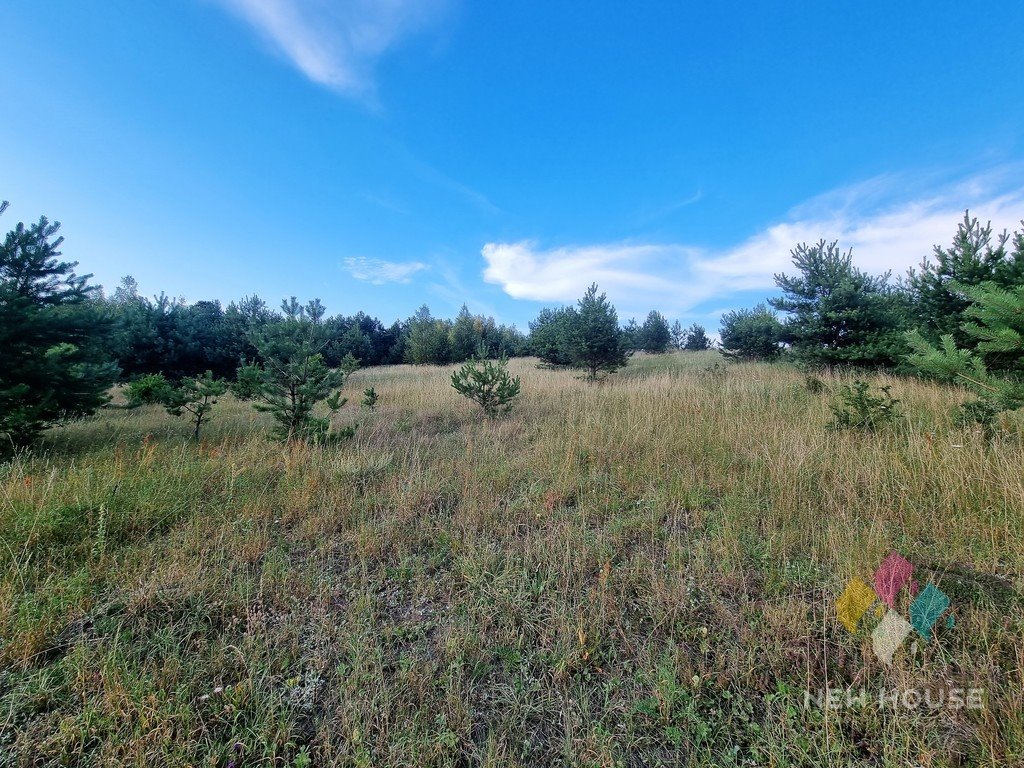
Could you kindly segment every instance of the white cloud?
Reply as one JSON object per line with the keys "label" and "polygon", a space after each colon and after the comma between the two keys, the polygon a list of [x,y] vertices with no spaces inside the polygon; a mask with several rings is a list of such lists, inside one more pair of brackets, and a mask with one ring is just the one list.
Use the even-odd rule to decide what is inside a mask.
{"label": "white cloud", "polygon": [[446,0],[214,0],[255,29],[276,51],[284,56],[311,80],[346,95],[363,96],[373,93],[373,67],[377,59],[404,38],[437,20],[447,4]]}
{"label": "white cloud", "polygon": [[500,285],[511,297],[544,301],[573,302],[590,282],[597,282],[624,311],[624,317],[653,307],[669,313],[686,312],[705,301],[745,290],[763,290],[767,296],[775,292],[773,274],[792,269],[790,251],[797,243],[837,240],[843,249],[852,248],[856,265],[867,272],[901,275],[931,253],[933,245],[950,243],[966,207],[997,230],[1018,228],[1024,216],[1024,186],[1006,185],[1018,169],[1009,168],[940,185],[931,177],[884,176],[825,194],[794,208],[786,219],[733,246],[716,249],[681,243],[665,244],[619,243],[543,248],[533,241],[484,244],[484,281]]}
{"label": "white cloud", "polygon": [[409,283],[413,275],[430,267],[426,264],[421,262],[393,262],[369,257],[351,257],[344,259],[345,268],[355,279],[377,285],[382,285],[388,283]]}

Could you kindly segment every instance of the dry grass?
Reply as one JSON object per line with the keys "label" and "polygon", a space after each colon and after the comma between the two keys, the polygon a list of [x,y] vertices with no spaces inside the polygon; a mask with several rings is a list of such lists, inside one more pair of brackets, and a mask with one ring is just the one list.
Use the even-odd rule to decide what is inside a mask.
{"label": "dry grass", "polygon": [[[808,392],[802,374],[785,367],[742,365],[713,368],[714,354],[683,354],[663,358],[637,357],[626,371],[599,385],[513,360],[525,393],[510,417],[488,422],[448,386],[449,369],[398,367],[361,371],[350,379],[350,399],[374,385],[382,402],[372,415],[350,404],[335,419],[361,422],[355,439],[336,448],[285,448],[268,441],[266,419],[229,398],[219,406],[200,446],[188,442],[188,426],[156,409],[114,410],[53,433],[37,455],[0,467],[0,765],[312,765],[393,766],[676,765],[1010,765],[1024,762],[1024,607],[1018,594],[1024,570],[1024,445],[1014,438],[987,445],[979,435],[952,426],[947,412],[962,393],[899,378],[890,382],[907,416],[875,435],[829,431],[829,395]],[[850,576],[867,577],[892,548],[901,551],[952,594],[957,624],[930,643],[905,644],[888,668],[873,658],[869,634],[850,635],[835,619],[834,601]],[[804,690],[984,687],[985,709],[806,709]]]}

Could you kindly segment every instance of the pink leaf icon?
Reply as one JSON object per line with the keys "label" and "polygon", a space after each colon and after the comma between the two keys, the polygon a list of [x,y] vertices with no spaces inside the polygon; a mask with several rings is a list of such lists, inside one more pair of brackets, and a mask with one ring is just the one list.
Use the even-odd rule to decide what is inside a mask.
{"label": "pink leaf icon", "polygon": [[880,599],[890,607],[894,607],[896,597],[900,590],[911,578],[914,566],[900,554],[893,551],[884,560],[874,574],[874,588]]}

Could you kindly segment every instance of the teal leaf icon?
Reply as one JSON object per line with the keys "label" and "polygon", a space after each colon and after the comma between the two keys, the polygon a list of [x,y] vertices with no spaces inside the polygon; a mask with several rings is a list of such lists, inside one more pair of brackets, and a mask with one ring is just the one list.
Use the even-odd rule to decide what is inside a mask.
{"label": "teal leaf icon", "polygon": [[927,640],[931,640],[932,628],[950,604],[950,599],[944,592],[930,582],[921,592],[910,606],[910,613],[911,623],[921,636]]}

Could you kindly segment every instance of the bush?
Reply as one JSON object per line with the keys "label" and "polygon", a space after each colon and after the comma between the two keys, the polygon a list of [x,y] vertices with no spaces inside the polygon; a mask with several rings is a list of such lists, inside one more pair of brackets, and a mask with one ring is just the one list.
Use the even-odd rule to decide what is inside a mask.
{"label": "bush", "polygon": [[880,387],[878,396],[870,394],[870,386],[866,381],[857,380],[851,385],[844,385],[839,392],[840,403],[831,406],[834,417],[831,427],[842,430],[853,429],[872,431],[889,424],[899,417],[899,400],[892,397],[889,386]]}
{"label": "bush", "polygon": [[807,391],[813,394],[819,394],[825,392],[827,388],[826,384],[819,378],[810,374],[805,375],[804,384]]}
{"label": "bush", "polygon": [[474,358],[462,366],[459,370],[452,374],[452,386],[457,392],[479,404],[489,417],[508,412],[512,406],[512,402],[520,393],[521,386],[519,377],[512,378],[507,369],[507,360],[503,358],[497,361]]}
{"label": "bush", "polygon": [[125,389],[128,407],[133,408],[144,405],[165,403],[172,391],[172,386],[161,373],[145,375],[129,383]]}
{"label": "bush", "polygon": [[994,400],[978,399],[962,403],[954,414],[954,423],[962,427],[981,426],[984,437],[989,440],[993,440],[1000,432],[1000,415],[1004,409]]}

